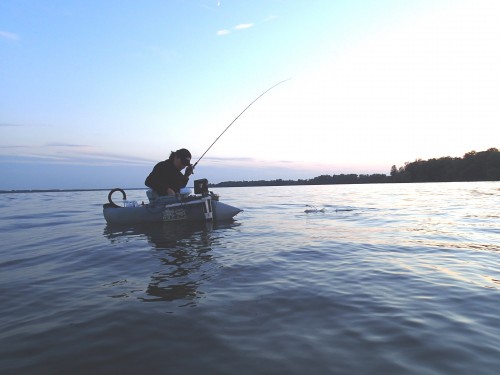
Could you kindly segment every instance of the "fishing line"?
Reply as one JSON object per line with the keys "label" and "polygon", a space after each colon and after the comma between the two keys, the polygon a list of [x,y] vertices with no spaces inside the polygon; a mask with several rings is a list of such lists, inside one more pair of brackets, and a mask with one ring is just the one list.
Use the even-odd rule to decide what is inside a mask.
{"label": "fishing line", "polygon": [[248,108],[269,91],[275,87],[286,81],[290,80],[292,78],[287,79],[279,82],[269,88],[261,94],[254,100],[236,117],[225,129],[215,140],[202,155],[198,160],[192,167],[194,169],[199,162],[212,147],[218,140],[231,126]]}

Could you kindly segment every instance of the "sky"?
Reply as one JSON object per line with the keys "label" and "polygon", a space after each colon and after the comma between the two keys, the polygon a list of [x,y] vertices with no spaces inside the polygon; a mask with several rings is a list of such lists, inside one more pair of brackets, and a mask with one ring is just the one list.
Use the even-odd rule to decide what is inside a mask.
{"label": "sky", "polygon": [[[193,179],[205,178],[214,183],[231,180],[307,179],[326,174],[354,173],[358,174],[389,173],[392,165],[400,166],[418,159],[462,156],[466,153],[500,146],[500,0],[150,0],[142,2],[127,0],[4,0],[0,6],[0,190],[141,187],[153,166],[179,148],[189,148],[196,162],[233,120],[237,119],[198,163]],[[285,80],[254,102],[242,115],[244,109],[270,87]]]}

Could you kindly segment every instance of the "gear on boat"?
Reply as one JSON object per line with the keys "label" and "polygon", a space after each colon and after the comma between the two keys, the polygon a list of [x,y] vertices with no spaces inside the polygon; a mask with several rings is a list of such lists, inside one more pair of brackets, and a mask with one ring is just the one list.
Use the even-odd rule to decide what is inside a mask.
{"label": "gear on boat", "polygon": [[123,201],[127,200],[126,199],[126,194],[124,190],[120,188],[115,188],[110,191],[108,195],[108,204],[105,204],[105,206],[120,208],[120,206],[113,202],[112,197],[112,195],[116,192],[120,192],[122,193]]}
{"label": "gear on boat", "polygon": [[[125,224],[149,222],[184,221],[225,221],[230,220],[242,210],[219,201],[219,196],[208,190],[208,180],[204,179],[194,181],[194,186],[195,194],[191,195],[188,188],[174,196],[150,197],[149,203],[145,204],[138,204],[135,201],[131,202],[126,201],[127,196],[124,190],[120,188],[116,188],[111,190],[108,195],[108,201],[110,202],[103,205],[103,214],[108,224]],[[121,193],[123,198],[124,206],[122,207],[113,202],[112,195],[117,192]]]}

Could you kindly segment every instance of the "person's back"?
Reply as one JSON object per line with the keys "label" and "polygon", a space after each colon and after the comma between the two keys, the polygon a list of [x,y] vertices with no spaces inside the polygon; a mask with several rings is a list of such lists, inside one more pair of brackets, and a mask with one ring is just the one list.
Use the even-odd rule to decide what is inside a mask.
{"label": "person's back", "polygon": [[[179,192],[181,188],[185,187],[192,172],[192,166],[190,165],[191,155],[187,149],[181,149],[171,153],[169,159],[158,163],[155,165],[152,171],[145,180],[145,185],[154,190],[159,196],[170,195],[174,195]],[[187,167],[184,176],[181,172],[181,170]]]}

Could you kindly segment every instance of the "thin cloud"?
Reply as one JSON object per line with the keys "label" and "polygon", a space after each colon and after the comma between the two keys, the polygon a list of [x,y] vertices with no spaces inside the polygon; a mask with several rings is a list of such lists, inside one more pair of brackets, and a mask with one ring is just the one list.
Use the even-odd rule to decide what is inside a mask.
{"label": "thin cloud", "polygon": [[[149,166],[152,162],[150,159],[128,155],[104,152],[94,149],[90,146],[65,144],[60,143],[58,147],[66,147],[68,150],[60,152],[57,152],[57,156],[62,158],[67,163],[94,165],[139,165],[143,166],[145,165]],[[73,148],[72,152],[68,149]]]}
{"label": "thin cloud", "polygon": [[[245,23],[243,24],[239,24],[233,27],[233,30],[237,30],[236,31],[248,29],[256,25],[252,23]],[[222,29],[218,31],[217,30],[216,35],[220,36],[224,36],[230,34],[231,32],[231,30],[226,29]]]}
{"label": "thin cloud", "polygon": [[0,145],[0,149],[15,149],[26,148],[29,146],[21,145]]}
{"label": "thin cloud", "polygon": [[0,123],[0,128],[4,127],[7,128],[7,127],[14,128],[33,127],[50,127],[50,125],[44,124],[24,124],[6,123]]}
{"label": "thin cloud", "polygon": [[54,143],[49,143],[44,146],[51,147],[63,147],[74,148],[91,147],[88,145],[72,144],[66,143],[62,143],[52,142]]}
{"label": "thin cloud", "polygon": [[103,153],[87,154],[82,153],[68,154],[64,154],[60,153],[56,154],[42,154],[35,152],[26,152],[22,154],[14,155],[0,155],[0,162],[19,163],[48,164],[84,165],[91,166],[152,166],[154,162],[146,159],[133,157],[122,155],[116,155]]}
{"label": "thin cloud", "polygon": [[51,142],[36,146],[20,145],[0,145],[0,161],[7,158],[12,162],[33,162],[57,164],[92,165],[96,166],[111,165],[124,165],[147,166],[153,165],[154,161],[147,158],[140,157],[123,154],[104,152],[89,145],[78,144],[59,142]]}
{"label": "thin cloud", "polygon": [[231,33],[231,31],[226,29],[222,29],[222,30],[217,31],[216,35],[221,36],[227,35]]}
{"label": "thin cloud", "polygon": [[278,18],[278,16],[272,15],[271,15],[267,17],[262,21],[264,22],[268,22],[272,21],[277,18]]}
{"label": "thin cloud", "polygon": [[250,162],[255,161],[255,158],[247,157],[205,157],[203,160],[218,162],[238,161],[243,162]]}
{"label": "thin cloud", "polygon": [[240,24],[235,26],[234,29],[237,30],[241,30],[250,28],[254,26],[254,24],[252,23],[248,23],[244,24]]}
{"label": "thin cloud", "polygon": [[14,33],[3,31],[0,30],[0,38],[1,38],[13,41],[17,41],[20,39],[19,35],[18,35]]}

